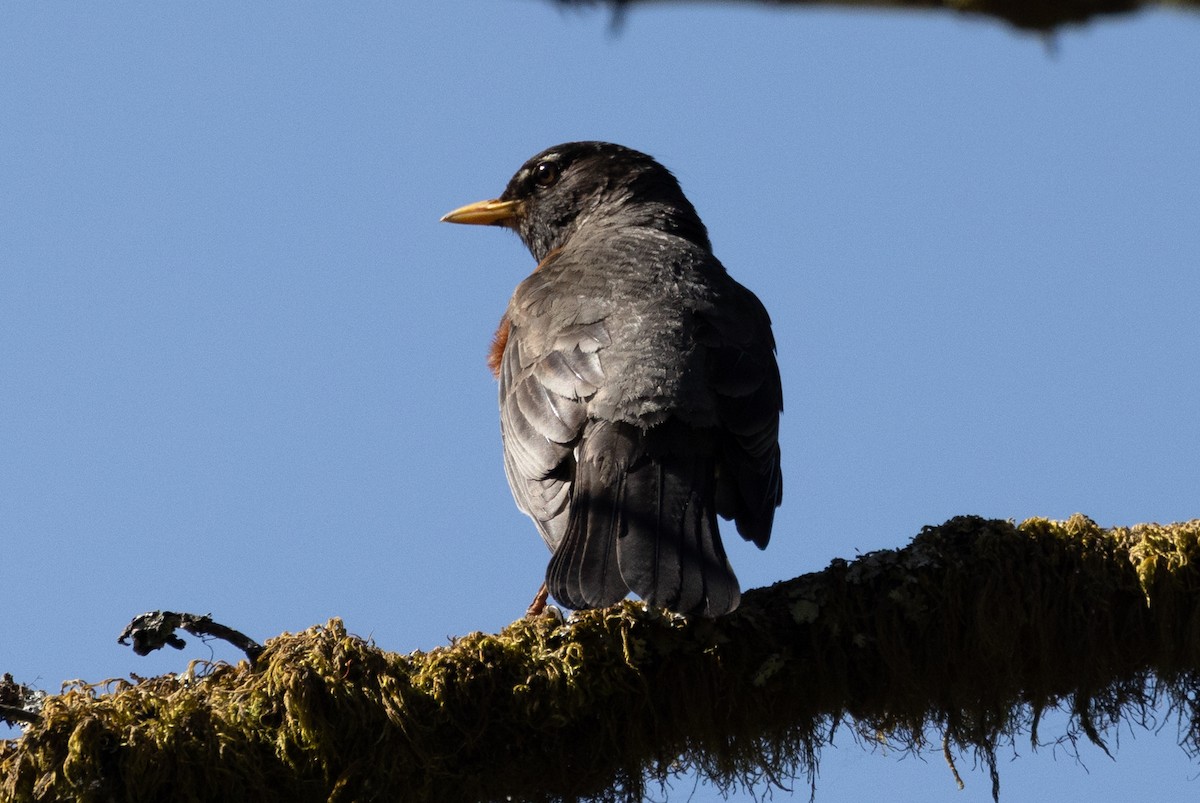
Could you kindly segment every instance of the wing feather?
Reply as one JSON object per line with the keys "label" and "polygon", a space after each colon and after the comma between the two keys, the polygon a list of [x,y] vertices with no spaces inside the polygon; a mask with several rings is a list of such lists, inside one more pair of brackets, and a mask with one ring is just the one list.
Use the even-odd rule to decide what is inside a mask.
{"label": "wing feather", "polygon": [[739,534],[762,548],[768,544],[776,507],[782,502],[781,456],[778,442],[779,420],[783,408],[782,389],[769,316],[757,296],[731,280],[722,297],[701,316],[701,338],[709,349],[709,384],[717,396],[717,409],[721,432],[718,459],[717,509],[721,516],[735,520]]}

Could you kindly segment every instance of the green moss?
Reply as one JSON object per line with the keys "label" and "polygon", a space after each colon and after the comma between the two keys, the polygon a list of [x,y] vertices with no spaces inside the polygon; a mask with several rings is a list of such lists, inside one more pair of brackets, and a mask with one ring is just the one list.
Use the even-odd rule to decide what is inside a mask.
{"label": "green moss", "polygon": [[996,750],[1025,736],[1036,742],[1043,712],[1058,707],[1071,714],[1067,730],[1053,738],[1102,740],[1120,720],[1141,721],[1148,706],[1165,700],[1184,720],[1191,749],[1198,745],[1192,690],[1200,668],[1200,522],[1106,530],[1078,515],[1063,523],[1034,518],[1021,524],[965,517],[923,530],[905,549],[881,551],[764,589],[748,591],[738,612],[716,621],[688,620],[629,602],[561,623],[551,617],[515,623],[498,634],[471,633],[443,648],[406,655],[388,653],[348,633],[340,621],[271,640],[254,668],[197,662],[181,675],[95,686],[79,683],[47,701],[42,721],[18,741],[0,743],[0,797],[6,800],[484,800],[641,800],[647,787],[694,768],[725,789],[813,777],[820,753],[840,726],[865,743],[915,751],[944,748],[947,756],[973,754],[995,770]]}

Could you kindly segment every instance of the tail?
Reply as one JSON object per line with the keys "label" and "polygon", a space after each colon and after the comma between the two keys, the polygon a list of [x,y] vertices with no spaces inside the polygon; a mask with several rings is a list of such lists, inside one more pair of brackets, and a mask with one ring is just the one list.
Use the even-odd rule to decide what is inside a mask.
{"label": "tail", "polygon": [[733,611],[740,599],[739,587],[722,545],[717,524],[715,501],[715,448],[711,434],[671,420],[647,431],[625,423],[592,420],[587,423],[579,448],[566,532],[547,570],[547,585],[555,599],[574,610],[610,606],[632,591],[650,604],[682,613],[714,617]]}

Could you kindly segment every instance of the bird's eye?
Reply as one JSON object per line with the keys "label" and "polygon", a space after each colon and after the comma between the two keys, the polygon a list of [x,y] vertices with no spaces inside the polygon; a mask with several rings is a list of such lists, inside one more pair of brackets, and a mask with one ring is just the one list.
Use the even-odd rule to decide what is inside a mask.
{"label": "bird's eye", "polygon": [[548,187],[554,184],[559,178],[559,170],[557,164],[551,161],[542,161],[535,165],[533,169],[533,178],[535,183],[542,187]]}

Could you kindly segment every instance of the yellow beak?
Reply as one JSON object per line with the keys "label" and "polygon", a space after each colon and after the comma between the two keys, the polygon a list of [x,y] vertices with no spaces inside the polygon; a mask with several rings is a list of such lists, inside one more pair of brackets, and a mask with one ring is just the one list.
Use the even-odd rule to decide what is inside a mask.
{"label": "yellow beak", "polygon": [[481,201],[463,206],[448,213],[441,218],[441,222],[447,222],[465,224],[484,224],[503,223],[519,216],[523,206],[520,201],[502,201],[497,199]]}

